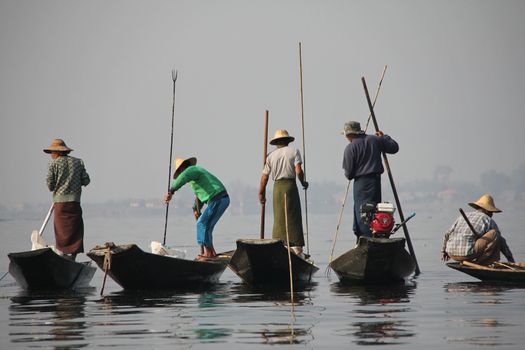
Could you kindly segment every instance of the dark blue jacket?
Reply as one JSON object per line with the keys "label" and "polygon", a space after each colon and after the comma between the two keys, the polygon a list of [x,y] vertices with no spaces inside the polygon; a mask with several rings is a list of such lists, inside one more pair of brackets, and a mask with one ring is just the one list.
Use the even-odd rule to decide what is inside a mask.
{"label": "dark blue jacket", "polygon": [[361,176],[373,174],[382,174],[384,170],[381,157],[382,152],[393,154],[398,152],[399,148],[397,142],[387,135],[380,137],[373,135],[355,135],[354,139],[345,147],[343,162],[343,168],[347,179],[351,180]]}

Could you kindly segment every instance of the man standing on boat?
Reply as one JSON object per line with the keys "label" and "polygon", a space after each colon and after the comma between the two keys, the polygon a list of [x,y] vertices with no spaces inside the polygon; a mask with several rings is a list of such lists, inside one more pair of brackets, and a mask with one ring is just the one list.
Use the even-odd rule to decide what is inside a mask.
{"label": "man standing on boat", "polygon": [[[194,157],[189,158],[177,158],[175,162],[174,180],[171,183],[170,190],[165,196],[165,202],[168,203],[171,199],[174,193],[188,182],[192,190],[196,196],[195,204],[193,208],[194,215],[197,220],[197,241],[201,248],[201,254],[198,259],[214,258],[217,255],[213,245],[213,230],[216,224],[231,202],[224,185],[212,174],[205,169],[196,165],[198,160]],[[201,209],[205,203],[207,206],[201,215]]]}
{"label": "man standing on boat", "polygon": [[288,234],[290,242],[290,246],[296,254],[301,255],[304,244],[304,236],[302,222],[301,207],[299,194],[296,182],[296,176],[306,190],[308,185],[304,178],[304,173],[302,169],[302,159],[299,150],[288,146],[295,139],[285,130],[277,130],[273,138],[269,143],[278,147],[268,155],[262,173],[259,189],[259,199],[262,205],[266,201],[265,194],[266,187],[271,173],[274,181],[273,194],[273,203],[274,221],[273,225],[272,238],[286,242],[285,212],[284,199],[286,193],[287,203]]}
{"label": "man standing on boat", "polygon": [[362,130],[359,122],[355,121],[345,122],[343,133],[349,142],[344,151],[343,166],[345,177],[349,180],[354,180],[353,192],[354,202],[354,214],[353,227],[354,233],[358,238],[363,235],[366,236],[371,236],[371,231],[369,227],[360,220],[360,211],[361,205],[368,203],[372,203],[376,204],[382,202],[381,187],[381,175],[384,171],[381,156],[383,152],[390,154],[398,153],[399,147],[396,141],[381,131],[376,132],[375,135],[368,135]]}
{"label": "man standing on boat", "polygon": [[48,148],[42,150],[46,153],[50,154],[52,159],[48,166],[47,181],[47,185],[49,189],[53,194],[54,224],[56,248],[72,260],[75,260],[77,254],[84,251],[83,247],[84,227],[82,215],[82,209],[80,203],[82,190],[82,186],[87,186],[90,182],[90,178],[81,159],[75,158],[68,155],[73,149],[69,148],[62,139],[55,139]]}
{"label": "man standing on boat", "polygon": [[476,210],[466,213],[466,215],[472,226],[476,232],[473,232],[466,221],[463,216],[459,216],[453,224],[445,234],[442,249],[442,260],[447,261],[451,258],[457,261],[471,261],[483,265],[487,265],[500,260],[500,251],[503,253],[509,262],[514,262],[513,256],[505,240],[502,236],[496,223],[492,218],[493,214],[501,212],[495,205],[492,196],[485,194],[475,202],[467,203]]}

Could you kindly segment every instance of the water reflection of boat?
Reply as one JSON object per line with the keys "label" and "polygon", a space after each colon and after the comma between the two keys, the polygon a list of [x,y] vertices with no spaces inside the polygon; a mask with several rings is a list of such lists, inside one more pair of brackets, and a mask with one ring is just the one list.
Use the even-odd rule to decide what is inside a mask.
{"label": "water reflection of boat", "polygon": [[213,305],[214,300],[224,295],[227,295],[226,286],[222,284],[215,284],[213,285],[191,285],[184,288],[141,290],[128,290],[124,289],[104,296],[99,302],[105,305],[105,307],[123,307],[126,309],[133,307],[138,309],[151,307],[155,308],[172,307],[175,305],[181,305],[186,303],[188,298],[198,296],[199,307],[205,307],[209,305]]}
{"label": "water reflection of boat", "polygon": [[97,268],[91,266],[91,262],[77,262],[69,260],[57,254],[50,248],[44,248],[42,249],[7,254],[10,260],[9,268],[9,272],[21,286],[23,288],[28,290],[49,289],[73,289],[84,288],[88,286]]}
{"label": "water reflection of boat", "polygon": [[48,347],[57,349],[62,348],[71,348],[71,342],[75,342],[74,348],[88,347],[90,343],[86,334],[87,324],[86,326],[85,306],[88,295],[94,292],[95,288],[87,288],[80,291],[25,291],[11,298],[11,304],[9,308],[10,315],[9,332],[14,338],[11,342],[25,344],[25,348],[39,347],[45,342]]}
{"label": "water reflection of boat", "polygon": [[478,281],[473,282],[462,282],[446,283],[444,286],[445,291],[451,293],[451,292],[458,293],[479,293],[487,295],[496,295],[504,293],[512,289],[518,288],[522,288],[525,286],[523,284],[501,283],[497,281],[490,281],[486,282]]}
{"label": "water reflection of boat", "polygon": [[341,283],[331,284],[331,291],[340,296],[348,296],[357,299],[359,307],[352,309],[352,315],[360,321],[351,323],[348,333],[356,338],[356,344],[361,345],[398,345],[404,343],[404,339],[415,336],[414,326],[408,317],[403,317],[404,314],[411,311],[410,304],[410,299],[414,293],[416,288],[415,284],[405,285],[392,284],[386,285],[348,285]]}
{"label": "water reflection of boat", "polygon": [[405,249],[405,238],[373,238],[363,236],[359,238],[358,245],[332,261],[329,265],[336,273],[342,283],[380,283],[403,282],[405,278],[412,274],[415,269],[415,264],[413,259]]}
{"label": "water reflection of boat", "polygon": [[149,289],[184,288],[199,284],[203,285],[217,283],[228,264],[230,255],[220,255],[216,258],[203,261],[189,260],[149,253],[144,251],[134,244],[122,245],[107,244],[103,246],[97,246],[90,250],[87,254],[103,271],[107,270],[109,276],[125,289]]}
{"label": "water reflection of boat", "polygon": [[264,344],[305,344],[309,342],[305,339],[313,338],[310,330],[297,327],[291,324],[287,327],[282,327],[274,329],[265,329],[260,332]]}
{"label": "water reflection of boat", "polygon": [[410,297],[414,294],[417,285],[414,281],[410,283],[400,284],[376,285],[350,285],[342,283],[335,283],[330,286],[332,292],[339,295],[346,295],[357,298],[360,302],[360,305],[378,304],[401,303],[407,303],[410,301]]}
{"label": "water reflection of boat", "polygon": [[[234,304],[252,310],[269,310],[268,319],[259,318],[256,323],[243,321],[243,333],[250,344],[257,343],[270,344],[306,344],[314,339],[312,332],[316,318],[316,309],[313,305],[310,293],[314,284],[299,286],[294,292],[294,306],[290,305],[290,294],[288,289],[280,286],[251,286],[246,284],[238,283],[230,287],[229,294]],[[265,313],[259,313],[262,317]]]}
{"label": "water reflection of boat", "polygon": [[[290,294],[289,287],[268,285],[264,286],[252,286],[238,283],[232,286],[229,293],[232,295],[232,300],[237,303],[246,303],[269,302],[280,304],[290,303]],[[307,304],[311,299],[309,293],[316,284],[311,284],[309,285],[299,285],[294,291],[294,302],[296,306]]]}
{"label": "water reflection of boat", "polygon": [[525,283],[525,263],[495,263],[489,266],[484,266],[468,262],[461,263],[459,262],[450,262],[445,265],[451,268],[469,275],[483,281],[488,281],[516,283]]}
{"label": "water reflection of boat", "polygon": [[[246,283],[253,286],[274,285],[282,285],[289,286],[290,278],[288,251],[282,241],[271,239],[241,239],[237,241],[237,248],[229,263],[229,267]],[[292,253],[291,256],[293,281],[295,285],[311,283],[312,275],[319,269],[312,262]]]}
{"label": "water reflection of boat", "polygon": [[[195,285],[179,289],[135,290],[128,290],[124,289],[105,296],[97,301],[105,311],[109,309],[114,318],[113,325],[118,327],[120,323],[124,323],[127,328],[128,334],[138,335],[143,334],[145,326],[150,327],[151,319],[143,316],[149,312],[147,309],[152,309],[157,317],[166,317],[166,328],[160,327],[155,330],[155,334],[167,335],[182,339],[194,338],[211,342],[215,339],[230,337],[233,331],[222,322],[216,323],[209,318],[210,314],[203,309],[223,308],[224,300],[229,298],[227,285],[223,284],[207,285]],[[171,324],[173,317],[177,314],[175,324]],[[150,337],[153,331],[147,329],[147,333]],[[115,334],[120,335],[119,330],[115,330]],[[117,344],[122,347],[122,342]]]}

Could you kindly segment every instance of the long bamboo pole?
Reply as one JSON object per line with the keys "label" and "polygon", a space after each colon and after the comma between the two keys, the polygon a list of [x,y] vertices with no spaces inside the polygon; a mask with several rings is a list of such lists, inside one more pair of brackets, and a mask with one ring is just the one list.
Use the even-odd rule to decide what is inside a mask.
{"label": "long bamboo pole", "polygon": [[[299,52],[300,74],[300,90],[301,112],[301,119],[302,141],[303,165],[303,173],[304,181],[306,181],[306,161],[305,142],[304,119],[304,106],[303,83],[303,76],[302,53],[302,45],[299,41]],[[307,188],[304,188],[305,215],[305,221],[306,241],[307,253],[309,256],[309,236],[308,213],[308,209]]]}
{"label": "long bamboo pole", "polygon": [[[178,71],[172,70],[173,91],[172,106],[171,130],[170,153],[169,165],[168,184],[168,191],[169,193],[171,180],[172,158],[173,141],[174,127],[174,120],[175,100],[176,82],[178,75]],[[167,226],[168,220],[169,202],[166,203],[165,219],[164,232],[163,241],[163,245],[167,244],[166,243]]]}
{"label": "long bamboo pole", "polygon": [[329,276],[330,268],[330,264],[333,260],[333,254],[334,252],[337,239],[340,225],[346,202],[347,199],[350,186],[350,181],[348,181],[348,182],[344,198],[341,209],[339,215],[337,225],[332,244],[331,252],[329,257],[329,261],[325,271],[325,275]]}
{"label": "long bamboo pole", "polygon": [[[386,153],[382,152],[383,159],[388,175],[391,185],[400,218],[403,225],[403,229],[409,251],[414,261],[415,265],[415,274],[419,276],[420,271],[415,253],[412,244],[405,220],[397,191],[391,170]],[[380,130],[379,129],[374,110],[369,94],[365,79],[366,78],[362,77],[362,82],[370,112],[372,116],[372,118],[376,132]]]}
{"label": "long bamboo pole", "polygon": [[[374,108],[380,91],[385,74],[387,69],[387,65],[385,65],[381,74],[378,85],[376,91],[375,95],[372,105]],[[364,131],[366,133],[372,114],[370,111]]]}
{"label": "long bamboo pole", "polygon": [[[268,128],[269,112],[267,109],[265,113],[264,126],[264,142],[263,151],[264,149],[263,156],[263,166],[265,166],[267,158],[268,133]],[[261,209],[260,230],[260,239],[264,239],[265,233],[265,202],[261,204]]]}

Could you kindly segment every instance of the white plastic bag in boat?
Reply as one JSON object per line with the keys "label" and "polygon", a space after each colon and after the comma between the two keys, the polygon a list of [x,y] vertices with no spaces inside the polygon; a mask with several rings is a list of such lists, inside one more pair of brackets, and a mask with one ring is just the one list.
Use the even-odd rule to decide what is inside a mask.
{"label": "white plastic bag in boat", "polygon": [[51,248],[55,253],[59,255],[63,255],[63,253],[56,249],[55,246],[50,245],[52,246],[46,244],[46,243],[42,237],[37,230],[33,230],[35,231],[32,231],[31,238],[32,246],[31,250],[36,250],[46,248]]}
{"label": "white plastic bag in boat", "polygon": [[35,231],[32,231],[31,238],[32,246],[31,250],[34,250],[46,248],[47,246],[45,242],[37,230],[33,230]]}
{"label": "white plastic bag in boat", "polygon": [[184,250],[177,249],[164,245],[159,242],[155,241],[152,241],[150,245],[152,253],[155,254],[166,256],[174,257],[182,259],[184,259],[186,255],[186,251]]}

